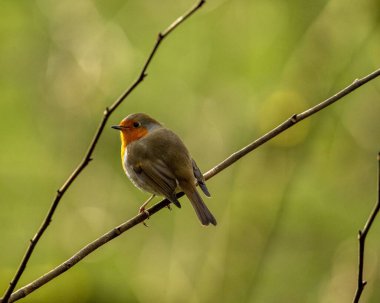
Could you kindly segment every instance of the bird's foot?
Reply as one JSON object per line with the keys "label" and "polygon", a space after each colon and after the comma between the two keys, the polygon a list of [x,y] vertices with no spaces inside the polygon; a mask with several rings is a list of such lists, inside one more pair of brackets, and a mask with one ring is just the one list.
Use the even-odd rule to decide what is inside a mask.
{"label": "bird's foot", "polygon": [[[149,213],[145,208],[145,206],[141,206],[139,209],[139,213],[138,214],[144,213],[147,217],[148,220],[150,218],[150,214]],[[145,220],[142,222],[144,226],[148,227],[148,226],[145,221]]]}
{"label": "bird's foot", "polygon": [[[148,220],[150,217],[150,216],[149,212],[145,209],[146,207],[149,203],[155,196],[156,195],[152,195],[149,199],[142,204],[139,209],[139,213],[137,214],[145,213],[147,217]],[[144,220],[143,224],[147,227],[149,226],[145,223],[145,222]]]}

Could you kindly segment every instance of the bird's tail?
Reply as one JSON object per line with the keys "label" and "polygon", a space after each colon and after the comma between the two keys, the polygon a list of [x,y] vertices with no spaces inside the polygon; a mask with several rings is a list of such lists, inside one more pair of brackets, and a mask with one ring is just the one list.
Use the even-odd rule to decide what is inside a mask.
{"label": "bird's tail", "polygon": [[181,184],[180,183],[181,188],[189,199],[202,225],[209,225],[210,223],[213,225],[217,225],[216,219],[215,218],[207,207],[196,189],[194,185],[188,186],[181,186]]}

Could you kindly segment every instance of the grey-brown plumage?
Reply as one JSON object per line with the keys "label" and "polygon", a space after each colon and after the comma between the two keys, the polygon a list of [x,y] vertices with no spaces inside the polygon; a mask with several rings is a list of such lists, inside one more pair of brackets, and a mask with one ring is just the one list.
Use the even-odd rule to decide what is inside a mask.
{"label": "grey-brown plumage", "polygon": [[122,158],[123,166],[128,176],[134,184],[141,189],[156,195],[164,196],[179,207],[180,205],[176,197],[176,193],[178,188],[184,192],[189,199],[199,219],[203,225],[217,224],[216,220],[203,201],[196,188],[197,182],[205,195],[210,196],[202,174],[181,139],[172,131],[164,127],[158,122],[147,115],[141,113],[130,115],[123,120],[117,128],[122,131]]}

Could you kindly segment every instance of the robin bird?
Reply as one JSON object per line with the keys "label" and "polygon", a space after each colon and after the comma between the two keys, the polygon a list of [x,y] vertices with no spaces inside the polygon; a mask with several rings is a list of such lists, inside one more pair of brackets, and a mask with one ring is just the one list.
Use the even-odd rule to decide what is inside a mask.
{"label": "robin bird", "polygon": [[145,207],[155,195],[163,196],[178,207],[181,207],[176,195],[178,189],[182,190],[186,195],[190,201],[202,225],[217,224],[216,220],[202,199],[196,188],[197,183],[206,196],[210,196],[202,174],[183,142],[176,134],[146,114],[142,113],[136,114],[132,114],[123,119],[120,124],[111,127],[120,131],[121,143],[121,156],[122,164],[126,174],[135,186],[144,191],[151,193],[152,197],[145,202],[140,208],[140,212],[146,212]]}

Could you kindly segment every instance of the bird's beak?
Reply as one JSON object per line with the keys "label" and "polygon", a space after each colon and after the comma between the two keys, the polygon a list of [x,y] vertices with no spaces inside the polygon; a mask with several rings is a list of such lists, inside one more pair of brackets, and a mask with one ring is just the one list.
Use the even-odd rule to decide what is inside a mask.
{"label": "bird's beak", "polygon": [[124,128],[118,125],[114,125],[110,127],[117,130],[121,130]]}

